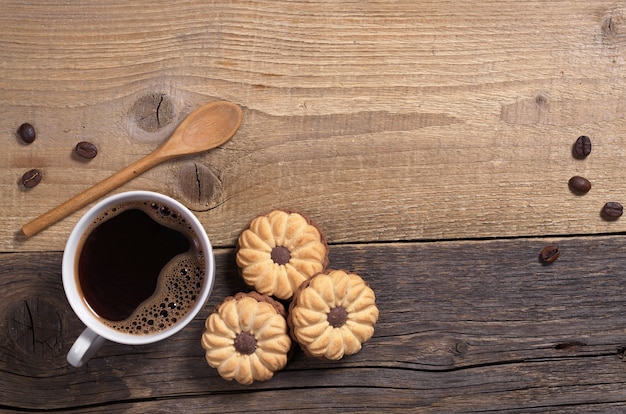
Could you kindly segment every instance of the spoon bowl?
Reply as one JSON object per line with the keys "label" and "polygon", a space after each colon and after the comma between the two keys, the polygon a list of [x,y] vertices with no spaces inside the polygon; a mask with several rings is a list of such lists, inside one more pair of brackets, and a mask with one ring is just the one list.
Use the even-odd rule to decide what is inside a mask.
{"label": "spoon bowl", "polygon": [[222,145],[235,135],[241,124],[243,117],[240,107],[231,102],[219,101],[206,104],[194,111],[186,117],[167,140],[151,153],[140,159],[123,169],[33,220],[22,227],[22,232],[26,237],[30,237],[118,187],[163,161],[178,157],[204,152]]}
{"label": "spoon bowl", "polygon": [[208,151],[225,143],[236,133],[242,121],[242,111],[238,105],[226,101],[210,102],[197,109],[187,116],[164,143],[151,154],[156,153],[162,157],[170,158]]}

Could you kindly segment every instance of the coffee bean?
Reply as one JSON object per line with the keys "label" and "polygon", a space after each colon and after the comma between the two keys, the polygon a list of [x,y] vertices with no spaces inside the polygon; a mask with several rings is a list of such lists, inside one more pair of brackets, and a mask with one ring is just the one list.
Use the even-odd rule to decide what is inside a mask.
{"label": "coffee bean", "polygon": [[554,245],[549,245],[545,247],[544,248],[540,254],[540,258],[542,262],[547,264],[552,263],[558,259],[560,255],[560,252],[558,246]]}
{"label": "coffee bean", "polygon": [[623,205],[617,202],[607,202],[604,206],[602,210],[602,214],[605,218],[610,219],[616,219],[623,215]]}
{"label": "coffee bean", "polygon": [[579,176],[573,176],[569,181],[569,186],[572,191],[579,194],[583,194],[588,192],[591,188],[591,184],[590,181],[583,177]]}
{"label": "coffee bean", "polygon": [[23,174],[23,175],[21,179],[22,184],[27,188],[31,188],[37,186],[35,185],[39,184],[42,179],[42,173],[40,170],[36,169],[32,169]]}
{"label": "coffee bean", "polygon": [[26,143],[30,144],[34,141],[36,137],[36,133],[34,128],[31,124],[27,123],[23,123],[18,129],[17,132],[18,136]]}
{"label": "coffee bean", "polygon": [[585,135],[581,135],[576,141],[574,145],[574,153],[577,158],[585,158],[590,154],[592,147],[591,141],[589,137]]}
{"label": "coffee bean", "polygon": [[90,142],[82,141],[77,144],[75,148],[75,152],[79,157],[87,159],[92,159],[96,157],[98,151],[96,146]]}

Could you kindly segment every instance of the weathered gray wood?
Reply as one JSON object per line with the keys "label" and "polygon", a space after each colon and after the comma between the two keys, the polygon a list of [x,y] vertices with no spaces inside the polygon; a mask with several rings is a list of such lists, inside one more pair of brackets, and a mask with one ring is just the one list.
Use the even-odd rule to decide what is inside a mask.
{"label": "weathered gray wood", "polygon": [[[245,386],[223,380],[205,362],[199,341],[204,320],[211,308],[225,296],[245,288],[235,270],[233,249],[221,249],[217,251],[218,280],[204,312],[183,331],[163,343],[137,347],[107,343],[87,365],[78,369],[67,366],[64,355],[82,327],[64,299],[60,276],[61,253],[10,253],[0,255],[0,408],[11,410],[60,409],[101,412],[119,409],[130,413],[199,410],[206,412],[253,412],[261,409],[317,412],[324,410],[370,412],[397,411],[414,406],[431,413],[508,411],[514,412],[619,412],[626,409],[626,364],[621,357],[626,346],[626,317],[624,313],[626,250],[622,235],[551,240],[537,239],[350,245],[331,245],[331,266],[359,272],[374,287],[381,313],[374,337],[358,354],[333,363],[312,359],[298,351],[285,369],[268,382]],[[538,253],[547,242],[558,242],[562,252],[558,261],[546,267],[539,262]]]}

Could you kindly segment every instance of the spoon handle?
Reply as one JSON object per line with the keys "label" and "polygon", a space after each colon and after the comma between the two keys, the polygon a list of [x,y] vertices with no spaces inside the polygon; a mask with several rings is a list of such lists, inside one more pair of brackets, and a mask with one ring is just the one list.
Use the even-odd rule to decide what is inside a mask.
{"label": "spoon handle", "polygon": [[73,197],[63,203],[31,221],[22,227],[22,233],[27,237],[34,235],[104,195],[120,186],[164,160],[154,152],[138,160],[128,166]]}

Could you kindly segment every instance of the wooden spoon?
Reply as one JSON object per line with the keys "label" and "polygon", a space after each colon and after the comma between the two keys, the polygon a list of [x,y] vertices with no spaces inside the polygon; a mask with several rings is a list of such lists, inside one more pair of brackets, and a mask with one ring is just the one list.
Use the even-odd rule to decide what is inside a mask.
{"label": "wooden spoon", "polygon": [[167,140],[151,153],[120,171],[98,183],[23,226],[22,231],[26,237],[30,237],[60,220],[160,163],[173,158],[207,151],[225,143],[236,133],[242,121],[242,111],[235,103],[220,101],[207,104],[197,109],[186,117]]}

